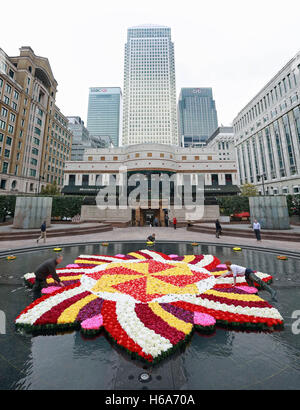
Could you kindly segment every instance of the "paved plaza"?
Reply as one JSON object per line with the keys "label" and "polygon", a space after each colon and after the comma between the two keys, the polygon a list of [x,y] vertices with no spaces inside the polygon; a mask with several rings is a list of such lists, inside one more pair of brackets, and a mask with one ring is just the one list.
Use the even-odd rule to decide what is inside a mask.
{"label": "paved plaza", "polygon": [[[244,238],[226,235],[217,239],[214,233],[201,233],[188,231],[186,227],[178,228],[176,230],[172,227],[151,227],[148,226],[144,227],[113,228],[113,230],[106,232],[93,233],[74,236],[63,236],[47,238],[46,245],[51,245],[55,246],[64,244],[111,241],[141,241],[146,240],[150,234],[155,233],[157,241],[184,241],[208,243],[219,244],[230,244],[238,246],[248,246],[262,248],[275,249],[282,252],[287,251],[296,252],[300,252],[300,242],[271,240],[269,239],[264,240],[264,232],[262,229],[262,241],[258,243],[253,233],[253,238],[250,237]],[[41,247],[45,245],[42,240],[37,244],[35,239],[17,239],[15,240],[0,241],[0,251],[14,250],[26,248],[32,248]],[[63,228],[67,230],[79,226],[72,224],[68,225],[56,224],[47,229],[48,231]],[[252,230],[249,225],[241,224],[233,224],[225,226],[236,229],[248,229],[250,234]],[[294,225],[291,230],[281,232],[300,233],[300,226]],[[12,226],[2,226],[0,229],[0,234],[6,232],[12,231]],[[90,223],[79,225],[83,228],[97,226],[97,224]],[[215,226],[212,224],[205,224],[208,226]],[[37,230],[37,238],[39,235],[39,230]]]}

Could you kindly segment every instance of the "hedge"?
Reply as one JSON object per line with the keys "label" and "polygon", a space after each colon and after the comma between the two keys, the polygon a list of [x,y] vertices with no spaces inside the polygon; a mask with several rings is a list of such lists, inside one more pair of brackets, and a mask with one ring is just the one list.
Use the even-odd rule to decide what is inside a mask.
{"label": "hedge", "polygon": [[245,212],[249,212],[250,210],[249,203],[249,199],[248,197],[240,196],[229,196],[227,197],[216,197],[218,205],[219,203],[220,209],[220,214],[229,216],[235,213]]}
{"label": "hedge", "polygon": [[81,214],[81,207],[84,201],[84,197],[82,196],[53,196],[52,209],[52,217],[71,217],[71,218],[78,214]]}
{"label": "hedge", "polygon": [[16,200],[16,196],[12,195],[0,195],[0,222],[5,222],[6,218],[8,215],[13,217],[14,215]]}

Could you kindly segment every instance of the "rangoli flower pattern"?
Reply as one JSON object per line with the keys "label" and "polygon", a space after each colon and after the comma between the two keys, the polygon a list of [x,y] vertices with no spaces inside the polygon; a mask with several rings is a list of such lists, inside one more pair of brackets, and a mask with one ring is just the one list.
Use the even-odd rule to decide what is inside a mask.
{"label": "rangoli flower pattern", "polygon": [[[248,287],[243,277],[238,277],[237,286],[233,287],[232,277],[217,279],[226,269],[214,255],[168,255],[149,250],[144,250],[123,255],[108,256],[98,255],[80,255],[73,264],[56,271],[66,287],[53,289],[53,278],[46,279],[49,287],[43,290],[44,295],[25,309],[16,319],[16,326],[32,333],[45,333],[72,328],[79,329],[86,335],[96,335],[103,329],[114,342],[135,357],[141,358],[153,364],[168,356],[191,337],[194,329],[203,332],[213,332],[217,326],[271,331],[283,327],[283,319],[277,310],[257,295],[257,289]],[[34,274],[26,274],[24,278],[27,284],[33,286],[35,279]],[[264,282],[272,281],[272,276],[259,272],[255,272]]]}

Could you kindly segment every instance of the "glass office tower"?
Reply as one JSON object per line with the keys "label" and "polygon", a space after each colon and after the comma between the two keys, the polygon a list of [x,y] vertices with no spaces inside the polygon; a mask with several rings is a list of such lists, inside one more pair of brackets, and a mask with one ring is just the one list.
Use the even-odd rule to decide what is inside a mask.
{"label": "glass office tower", "polygon": [[196,147],[202,146],[218,127],[217,112],[211,88],[182,88],[179,98],[178,109],[179,136],[182,146],[187,147],[191,146]]}
{"label": "glass office tower", "polygon": [[129,145],[143,143],[161,143],[178,145],[178,134],[176,104],[175,67],[174,56],[174,45],[171,40],[171,28],[163,26],[148,25],[129,28],[125,50],[124,79],[124,100],[123,123],[123,145]]}
{"label": "glass office tower", "polygon": [[87,117],[87,128],[91,136],[100,136],[110,137],[115,146],[119,146],[121,130],[121,125],[122,117],[121,119],[122,107],[122,95],[120,87],[100,88],[94,88],[89,89],[88,119]]}

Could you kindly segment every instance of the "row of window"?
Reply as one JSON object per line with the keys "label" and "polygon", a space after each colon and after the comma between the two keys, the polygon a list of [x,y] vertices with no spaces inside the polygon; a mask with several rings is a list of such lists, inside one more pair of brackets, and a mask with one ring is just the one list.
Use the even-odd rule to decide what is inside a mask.
{"label": "row of window", "polygon": [[[252,107],[250,108],[248,112],[241,117],[235,124],[235,132],[239,131],[245,126],[252,122],[256,118],[269,108],[292,89],[297,86],[298,82],[297,77],[294,70],[290,73],[289,73],[283,78],[269,91]],[[300,72],[300,63],[297,68],[298,72],[298,77]]]}
{"label": "row of window", "polygon": [[[296,134],[296,141],[298,141],[298,148],[295,144],[292,134],[289,115],[286,114],[268,126],[237,148],[237,154],[240,172],[241,181],[253,183],[256,181],[267,180],[272,180],[285,177],[288,175],[287,169],[290,175],[294,175],[299,172],[297,168],[296,157],[300,149],[300,107],[298,106],[292,112],[292,118],[294,122]],[[269,168],[267,165],[268,160]]]}

